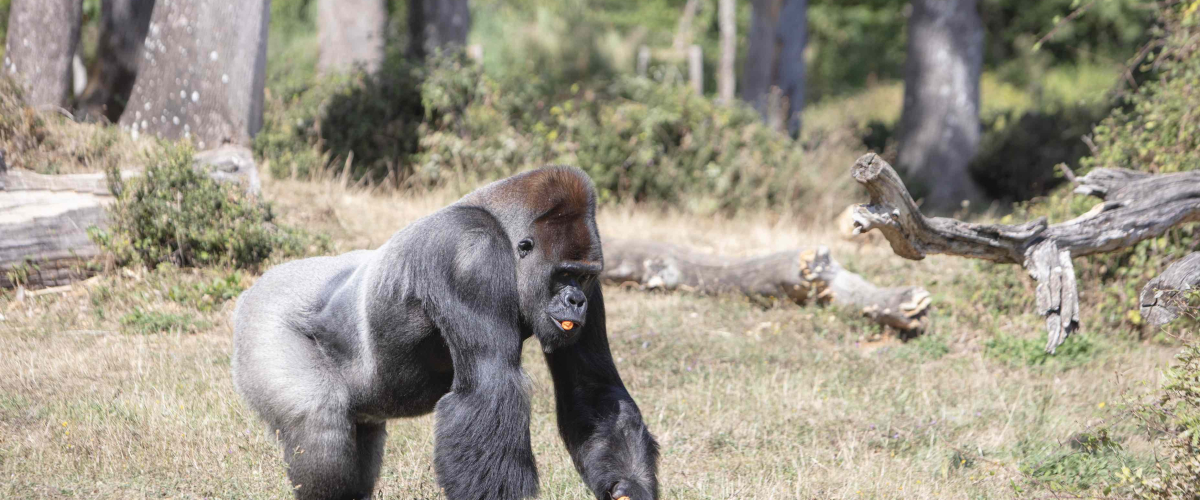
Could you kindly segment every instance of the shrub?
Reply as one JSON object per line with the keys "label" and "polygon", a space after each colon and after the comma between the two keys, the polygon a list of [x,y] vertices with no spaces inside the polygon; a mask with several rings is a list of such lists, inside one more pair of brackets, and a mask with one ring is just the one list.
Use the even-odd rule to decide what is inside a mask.
{"label": "shrub", "polygon": [[[1117,476],[1120,482],[1117,489],[1129,496],[1148,499],[1200,499],[1200,342],[1192,341],[1177,357],[1176,364],[1168,371],[1158,401],[1135,408],[1135,413],[1166,442],[1168,450],[1150,469],[1122,470]],[[1193,296],[1194,310],[1200,310],[1200,293]]]}
{"label": "shrub", "polygon": [[327,251],[329,246],[327,239],[310,235],[302,230],[274,224],[274,216],[270,205],[244,193],[240,186],[219,183],[193,167],[191,146],[164,143],[150,159],[143,175],[123,181],[115,168],[109,171],[109,185],[117,200],[109,207],[110,225],[107,230],[92,230],[93,239],[120,263],[139,261],[150,267],[166,261],[181,266],[210,265],[218,264],[253,268],[274,254],[282,256],[297,256],[313,251]]}
{"label": "shrub", "polygon": [[271,96],[265,103],[264,126],[255,139],[254,148],[257,155],[271,159],[272,174],[278,177],[310,177],[332,161],[331,168],[339,173],[352,152],[352,177],[358,179],[365,175],[381,181],[392,169],[402,169],[395,174],[405,176],[403,170],[417,147],[417,128],[425,117],[419,86],[422,76],[421,69],[397,57],[389,57],[377,74],[367,75],[359,72],[320,77],[311,87]]}
{"label": "shrub", "polygon": [[[424,185],[456,178],[489,179],[549,163],[565,163],[583,168],[595,181],[602,201],[649,201],[670,204],[701,212],[730,211],[749,206],[788,208],[807,189],[801,147],[787,137],[766,127],[755,112],[744,105],[720,106],[682,86],[659,83],[644,78],[624,77],[590,87],[574,85],[564,93],[547,95],[497,82],[478,72],[464,71],[466,61],[444,60],[432,69],[422,89],[428,121],[423,125],[415,175],[422,177]],[[479,75],[474,85],[463,80],[463,75]]]}

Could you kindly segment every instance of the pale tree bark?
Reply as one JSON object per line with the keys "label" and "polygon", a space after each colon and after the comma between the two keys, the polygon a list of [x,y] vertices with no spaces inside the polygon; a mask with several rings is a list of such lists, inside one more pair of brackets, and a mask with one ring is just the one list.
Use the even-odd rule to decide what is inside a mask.
{"label": "pale tree bark", "polygon": [[717,75],[718,85],[718,97],[721,102],[727,104],[732,103],[735,95],[736,34],[736,0],[719,0],[718,15],[720,34],[720,45],[721,49],[719,66]]}
{"label": "pale tree bark", "polygon": [[96,59],[88,70],[87,84],[79,100],[77,115],[89,120],[97,120],[103,117],[114,123],[118,121],[130,96],[142,56],[143,46],[156,0],[104,0],[101,4],[100,29]]}
{"label": "pale tree bark", "polygon": [[699,95],[703,95],[704,91],[703,66],[703,56],[701,47],[698,45],[690,45],[688,53],[689,82],[694,92]]}
{"label": "pale tree bark", "polygon": [[761,303],[784,301],[800,305],[811,304],[832,304],[858,311],[873,321],[908,334],[918,333],[926,326],[931,297],[922,287],[883,288],[875,286],[860,276],[845,270],[823,246],[812,249],[786,251],[752,258],[733,258],[699,253],[680,246],[645,241],[607,240],[603,245],[606,266],[600,278],[610,283],[621,285],[631,284],[644,289],[672,291],[678,290],[704,294],[741,294]]}
{"label": "pale tree bark", "polygon": [[388,20],[386,6],[384,0],[318,0],[318,29],[320,53],[317,67],[323,72],[343,72],[359,67],[371,74],[378,69],[384,58],[385,31]]}
{"label": "pale tree bark", "polygon": [[153,11],[149,31],[141,51],[142,60],[128,106],[120,119],[121,126],[136,135],[149,135],[166,139],[190,138],[202,149],[214,148],[226,143],[247,145],[262,125],[269,0],[245,0],[240,2],[224,1],[193,2],[177,1],[159,1]]}
{"label": "pale tree bark", "polygon": [[676,32],[672,42],[672,49],[676,54],[683,55],[684,51],[691,43],[693,36],[692,34],[694,21],[700,6],[700,0],[688,0],[684,7],[683,13],[678,23]]}
{"label": "pale tree bark", "polygon": [[[807,0],[754,0],[749,46],[742,79],[742,99],[752,104],[765,119],[778,111],[785,118],[789,133],[795,137],[799,133],[804,102],[806,69],[803,54],[807,41]],[[781,109],[773,111],[770,97],[771,87],[777,87],[781,90],[783,98],[778,105]]]}
{"label": "pale tree bark", "polygon": [[454,47],[465,47],[470,25],[470,15],[467,0],[410,0],[408,15],[409,30],[411,37],[409,50],[412,57],[422,59],[433,54],[439,49],[445,50]]}
{"label": "pale tree bark", "polygon": [[[1075,193],[1095,196],[1104,200],[1083,216],[1050,226],[1044,217],[1018,225],[979,224],[923,215],[893,168],[881,158],[872,153],[859,158],[850,173],[870,193],[870,203],[853,207],[852,215],[857,231],[881,230],[896,254],[909,259],[920,260],[928,254],[939,253],[1019,265],[1025,268],[1037,283],[1036,298],[1039,313],[1045,317],[1048,335],[1046,351],[1052,353],[1066,338],[1080,327],[1078,294],[1072,258],[1127,248],[1144,239],[1158,237],[1174,227],[1200,220],[1200,171],[1156,175],[1124,169],[1097,168],[1078,180]],[[1148,301],[1143,293],[1143,305]]]}
{"label": "pale tree bark", "polygon": [[965,200],[977,200],[982,194],[967,169],[978,149],[981,135],[979,117],[979,83],[983,59],[984,30],[974,0],[913,0],[908,26],[908,38],[903,108],[898,131],[899,153],[898,166],[916,186],[917,195],[926,198],[923,207],[934,212],[953,211]]}
{"label": "pale tree bark", "polygon": [[64,106],[71,95],[72,73],[72,59],[79,41],[82,10],[80,0],[13,0],[10,9],[3,66],[3,75],[14,78],[22,90],[27,104],[34,106]]}

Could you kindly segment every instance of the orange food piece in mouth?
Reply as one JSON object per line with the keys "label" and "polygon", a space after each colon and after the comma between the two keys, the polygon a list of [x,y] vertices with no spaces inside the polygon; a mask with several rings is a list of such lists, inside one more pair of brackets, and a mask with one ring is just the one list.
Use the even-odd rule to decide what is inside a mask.
{"label": "orange food piece in mouth", "polygon": [[562,320],[561,325],[564,330],[569,330],[573,329],[574,325],[575,324],[571,321],[563,321]]}
{"label": "orange food piece in mouth", "polygon": [[626,496],[623,496],[616,499],[614,500],[630,500],[630,497]]}

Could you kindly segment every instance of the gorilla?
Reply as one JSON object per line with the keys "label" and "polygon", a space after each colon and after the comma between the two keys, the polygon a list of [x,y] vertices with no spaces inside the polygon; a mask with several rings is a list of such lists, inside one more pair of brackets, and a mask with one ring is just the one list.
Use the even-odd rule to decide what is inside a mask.
{"label": "gorilla", "polygon": [[657,445],[617,371],[608,344],[599,275],[604,264],[595,219],[595,189],[585,173],[572,167],[547,167],[494,182],[399,231],[378,249],[292,261],[269,270],[238,299],[234,315],[233,375],[238,392],[281,440],[289,478],[298,499],[370,498],[381,466],[388,419],[436,413],[434,466],[440,487],[449,499],[520,499],[538,495],[538,479],[530,441],[530,402],[521,360],[523,340],[536,335],[552,375],[560,434],[580,475],[598,500],[650,500],[658,498]]}

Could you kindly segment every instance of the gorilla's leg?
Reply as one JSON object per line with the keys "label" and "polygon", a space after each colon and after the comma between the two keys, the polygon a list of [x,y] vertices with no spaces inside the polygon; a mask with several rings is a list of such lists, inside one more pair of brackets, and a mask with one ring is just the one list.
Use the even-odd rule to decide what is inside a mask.
{"label": "gorilla's leg", "polygon": [[355,426],[346,413],[331,409],[310,413],[280,428],[279,432],[284,449],[284,458],[288,465],[288,475],[298,500],[319,499],[357,499],[368,498],[372,492],[362,480],[366,472],[360,469],[360,458],[359,441],[355,435]]}
{"label": "gorilla's leg", "polygon": [[355,433],[358,456],[359,478],[359,483],[362,488],[369,493],[373,490],[380,471],[386,440],[386,426],[385,422],[372,423],[360,422],[355,425]]}

